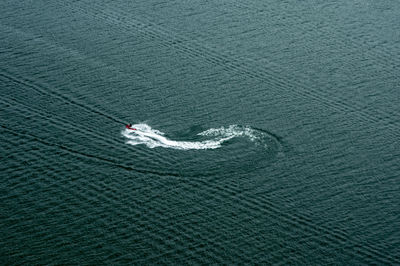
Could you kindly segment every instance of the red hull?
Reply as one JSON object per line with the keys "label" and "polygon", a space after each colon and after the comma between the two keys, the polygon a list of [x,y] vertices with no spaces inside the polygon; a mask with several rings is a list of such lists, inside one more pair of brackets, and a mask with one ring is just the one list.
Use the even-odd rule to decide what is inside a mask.
{"label": "red hull", "polygon": [[132,130],[136,130],[136,129],[131,127],[128,125],[126,125],[126,128]]}

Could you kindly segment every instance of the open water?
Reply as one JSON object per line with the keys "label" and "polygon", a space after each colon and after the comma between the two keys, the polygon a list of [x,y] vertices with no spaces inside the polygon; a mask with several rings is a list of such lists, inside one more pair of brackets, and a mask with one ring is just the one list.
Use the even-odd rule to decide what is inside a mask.
{"label": "open water", "polygon": [[[231,0],[209,1],[175,1],[155,0],[141,1],[101,0],[83,1],[1,0],[0,5],[0,203],[0,264],[279,264],[400,264],[400,2],[363,0],[335,1],[245,1]],[[125,129],[126,123],[132,123],[136,130]]]}

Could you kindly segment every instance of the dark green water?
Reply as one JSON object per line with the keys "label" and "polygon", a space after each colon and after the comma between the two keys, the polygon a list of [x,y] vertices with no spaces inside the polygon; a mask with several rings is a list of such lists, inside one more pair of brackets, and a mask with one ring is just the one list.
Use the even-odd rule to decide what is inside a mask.
{"label": "dark green water", "polygon": [[[400,3],[393,1],[259,1],[124,1],[120,0],[72,1],[0,1],[0,159],[1,165],[0,264],[344,264],[400,264],[400,75]],[[141,124],[147,131],[131,132],[123,128],[125,123]]]}

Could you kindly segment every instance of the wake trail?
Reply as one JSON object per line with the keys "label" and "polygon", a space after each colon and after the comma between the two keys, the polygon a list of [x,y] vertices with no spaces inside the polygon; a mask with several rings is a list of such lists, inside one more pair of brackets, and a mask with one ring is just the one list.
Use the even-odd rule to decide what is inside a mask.
{"label": "wake trail", "polygon": [[221,147],[224,142],[236,137],[243,137],[253,142],[267,146],[264,141],[268,136],[267,134],[253,128],[235,125],[231,125],[228,127],[212,128],[199,133],[196,135],[203,137],[207,137],[208,139],[200,141],[178,141],[167,138],[164,133],[152,128],[146,124],[135,124],[131,126],[137,130],[124,129],[121,133],[127,140],[126,144],[135,145],[143,144],[150,148],[160,147],[184,150],[193,150],[216,149]]}

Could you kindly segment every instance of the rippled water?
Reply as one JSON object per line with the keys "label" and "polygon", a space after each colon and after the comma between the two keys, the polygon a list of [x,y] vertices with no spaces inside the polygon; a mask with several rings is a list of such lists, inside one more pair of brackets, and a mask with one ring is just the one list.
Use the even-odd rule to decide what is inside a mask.
{"label": "rippled water", "polygon": [[[400,112],[400,31],[398,2],[355,1],[320,3],[313,1],[167,1],[27,1],[4,1],[0,2],[0,57],[1,219],[0,256],[2,264],[342,264],[400,264],[400,148],[399,144]],[[133,123],[137,131],[126,129],[126,123]]]}

